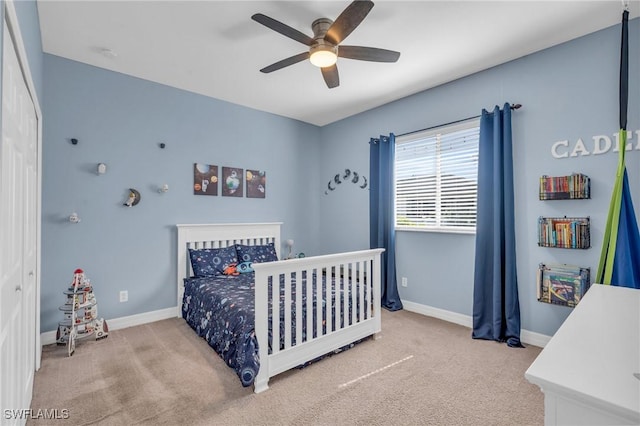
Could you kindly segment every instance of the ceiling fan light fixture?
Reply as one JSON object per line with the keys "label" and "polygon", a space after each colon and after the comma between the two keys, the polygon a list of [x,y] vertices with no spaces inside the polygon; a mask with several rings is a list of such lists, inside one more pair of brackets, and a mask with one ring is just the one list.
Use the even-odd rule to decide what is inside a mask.
{"label": "ceiling fan light fixture", "polygon": [[320,18],[312,21],[313,38],[281,22],[260,13],[252,15],[252,19],[272,30],[309,47],[308,51],[281,60],[261,69],[260,72],[269,73],[309,59],[314,66],[321,68],[321,74],[328,88],[331,89],[339,86],[339,76],[336,64],[338,56],[342,58],[364,61],[379,62],[396,62],[400,56],[399,52],[378,48],[359,46],[345,46],[341,44],[362,22],[375,4],[370,0],[353,0],[340,14],[335,21],[327,18]]}
{"label": "ceiling fan light fixture", "polygon": [[337,61],[337,48],[328,46],[320,46],[317,48],[311,50],[310,55],[310,61],[313,65],[321,68],[328,67],[334,65]]}

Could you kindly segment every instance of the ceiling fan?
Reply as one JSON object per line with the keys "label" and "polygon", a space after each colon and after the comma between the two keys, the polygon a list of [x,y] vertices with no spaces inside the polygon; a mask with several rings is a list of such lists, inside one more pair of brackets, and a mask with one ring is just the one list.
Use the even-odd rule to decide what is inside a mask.
{"label": "ceiling fan", "polygon": [[260,70],[264,73],[269,73],[308,59],[316,66],[320,67],[324,80],[329,88],[339,87],[339,76],[336,63],[338,57],[359,60],[378,62],[396,62],[400,56],[399,52],[379,48],[339,45],[363,20],[374,6],[372,1],[355,0],[333,21],[327,18],[316,19],[311,26],[315,36],[311,37],[291,27],[265,15],[258,13],[252,16],[253,20],[277,32],[294,40],[309,46],[309,51],[295,55],[272,64]]}

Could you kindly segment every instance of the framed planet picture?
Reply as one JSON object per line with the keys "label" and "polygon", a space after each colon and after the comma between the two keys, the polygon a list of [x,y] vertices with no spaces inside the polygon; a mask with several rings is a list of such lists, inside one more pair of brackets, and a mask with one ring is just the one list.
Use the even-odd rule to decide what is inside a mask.
{"label": "framed planet picture", "polygon": [[246,198],[265,198],[266,190],[266,171],[252,170],[247,169],[245,176],[246,180]]}
{"label": "framed planet picture", "polygon": [[199,163],[194,163],[194,186],[193,184],[194,195],[207,195],[218,196],[218,166]]}
{"label": "framed planet picture", "polygon": [[243,168],[222,167],[222,196],[243,197]]}

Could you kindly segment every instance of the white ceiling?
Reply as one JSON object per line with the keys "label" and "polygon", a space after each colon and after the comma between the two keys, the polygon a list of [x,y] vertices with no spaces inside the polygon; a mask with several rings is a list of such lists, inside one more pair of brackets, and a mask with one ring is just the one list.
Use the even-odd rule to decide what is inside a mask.
{"label": "white ceiling", "polygon": [[[400,61],[391,64],[339,59],[340,87],[327,89],[319,69],[305,61],[269,74],[258,72],[261,68],[283,59],[306,51],[307,47],[251,20],[253,13],[262,13],[311,36],[311,22],[319,17],[336,18],[351,1],[168,1],[164,0],[108,1],[86,0],[79,1],[37,0],[44,52],[92,65],[321,126],[409,95],[607,27],[620,22],[625,0],[585,1],[378,1],[362,23],[343,43],[401,51]],[[632,18],[639,16],[640,0],[628,0]],[[110,49],[116,56],[104,55],[104,49]]]}

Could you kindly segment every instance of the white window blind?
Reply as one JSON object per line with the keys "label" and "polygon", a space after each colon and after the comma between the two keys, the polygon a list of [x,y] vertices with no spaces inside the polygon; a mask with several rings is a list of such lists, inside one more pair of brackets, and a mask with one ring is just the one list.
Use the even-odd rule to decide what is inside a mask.
{"label": "white window blind", "polygon": [[475,232],[477,203],[477,180],[479,129],[479,118],[441,127],[396,138],[395,171],[396,206],[395,207],[396,229],[407,230],[425,230],[455,232]]}

